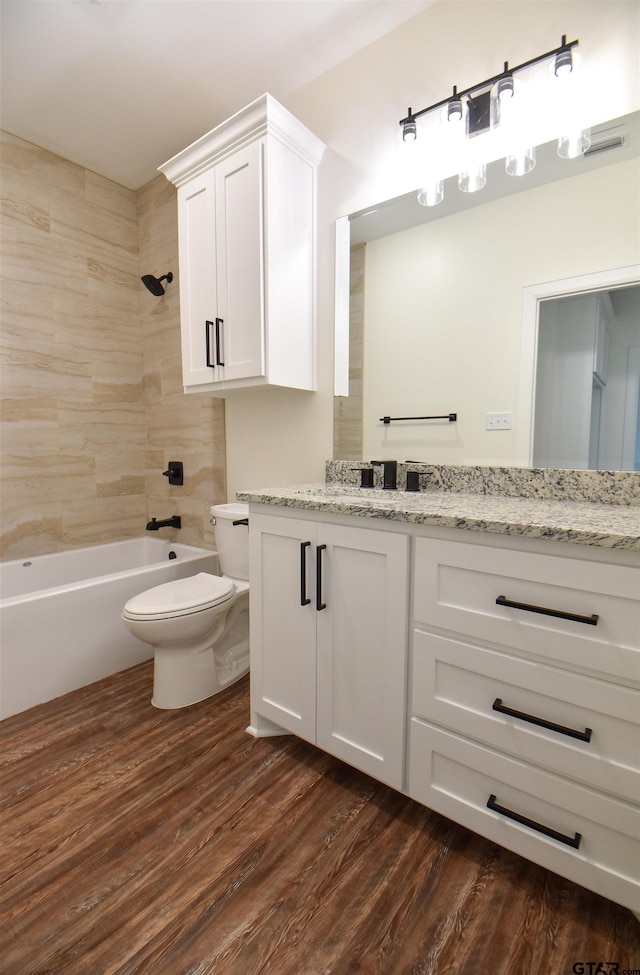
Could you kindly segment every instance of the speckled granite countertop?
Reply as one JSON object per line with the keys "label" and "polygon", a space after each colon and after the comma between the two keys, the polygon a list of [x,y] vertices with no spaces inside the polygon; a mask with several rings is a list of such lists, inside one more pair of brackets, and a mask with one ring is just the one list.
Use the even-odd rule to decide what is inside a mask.
{"label": "speckled granite countertop", "polygon": [[327,514],[348,515],[392,521],[553,540],[614,549],[640,550],[640,510],[637,506],[557,500],[534,500],[527,498],[483,495],[472,493],[437,491],[422,491],[418,493],[359,488],[340,483],[315,484],[237,492],[237,498],[246,502],[283,506],[297,509],[321,511]]}

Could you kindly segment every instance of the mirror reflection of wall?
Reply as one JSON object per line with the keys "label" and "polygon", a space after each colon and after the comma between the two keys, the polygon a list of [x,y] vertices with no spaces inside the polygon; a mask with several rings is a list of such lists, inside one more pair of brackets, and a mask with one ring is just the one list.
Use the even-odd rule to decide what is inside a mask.
{"label": "mirror reflection of wall", "polygon": [[365,250],[365,244],[359,244],[350,249],[349,320],[349,397],[334,396],[334,436],[333,455],[335,459],[348,460],[360,460],[363,456],[362,400],[363,396],[364,310]]}
{"label": "mirror reflection of wall", "polygon": [[554,468],[636,470],[636,444],[638,437],[638,406],[640,331],[640,286],[540,301],[539,315],[533,453],[533,466]]}
{"label": "mirror reflection of wall", "polygon": [[[349,454],[341,454],[338,430],[334,457],[349,459],[383,457],[438,463],[495,465],[530,464],[530,458],[519,457],[516,441],[522,294],[528,286],[638,263],[639,165],[635,158],[536,187],[365,243],[364,375],[358,381],[362,388],[362,447],[357,449],[357,419],[350,418],[354,432]],[[458,412],[458,422],[381,424],[380,416],[423,416]],[[512,413],[511,429],[487,430],[487,412]],[[619,470],[622,463],[611,464],[612,448],[599,446],[609,459],[605,466]],[[554,466],[574,466],[570,458],[556,458]]]}

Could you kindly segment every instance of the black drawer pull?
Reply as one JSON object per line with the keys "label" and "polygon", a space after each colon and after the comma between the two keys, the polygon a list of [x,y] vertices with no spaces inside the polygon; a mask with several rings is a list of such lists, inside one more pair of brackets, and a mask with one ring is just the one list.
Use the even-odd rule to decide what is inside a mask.
{"label": "black drawer pull", "polygon": [[576,832],[573,837],[566,835],[519,814],[498,804],[496,800],[496,796],[492,793],[487,802],[487,808],[558,841],[578,850],[582,838],[580,833]]}
{"label": "black drawer pull", "polygon": [[222,318],[215,318],[215,334],[216,356],[216,364],[220,366],[224,366],[224,362],[221,358],[221,329],[224,323]]}
{"label": "black drawer pull", "polygon": [[211,361],[211,330],[214,324],[212,321],[206,320],[205,325],[206,358],[206,367],[215,368],[215,363]]}
{"label": "black drawer pull", "polygon": [[496,598],[496,604],[526,611],[550,616],[582,623],[590,625],[597,625],[599,617],[596,613],[589,616],[575,614],[511,600],[507,599],[503,594]]}
{"label": "black drawer pull", "polygon": [[319,611],[326,609],[326,604],[322,600],[322,552],[327,548],[326,544],[317,545],[316,556],[316,610]]}
{"label": "black drawer pull", "polygon": [[311,545],[310,541],[300,542],[300,605],[305,606],[310,604],[311,600],[307,595],[306,590],[306,549]]}
{"label": "black drawer pull", "polygon": [[496,698],[492,706],[493,710],[522,720],[533,724],[565,735],[586,742],[591,742],[592,729],[587,728],[582,732],[570,728],[505,706],[500,698]]}

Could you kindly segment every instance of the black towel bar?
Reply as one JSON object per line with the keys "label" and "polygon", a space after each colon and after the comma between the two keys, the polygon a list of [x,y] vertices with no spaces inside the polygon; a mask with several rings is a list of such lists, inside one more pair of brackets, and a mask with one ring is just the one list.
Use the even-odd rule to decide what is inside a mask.
{"label": "black towel bar", "polygon": [[380,422],[383,422],[386,426],[392,422],[400,421],[423,420],[435,420],[442,419],[447,420],[450,422],[457,422],[457,413],[450,413],[445,415],[433,416],[405,417],[393,417],[387,416],[380,418]]}

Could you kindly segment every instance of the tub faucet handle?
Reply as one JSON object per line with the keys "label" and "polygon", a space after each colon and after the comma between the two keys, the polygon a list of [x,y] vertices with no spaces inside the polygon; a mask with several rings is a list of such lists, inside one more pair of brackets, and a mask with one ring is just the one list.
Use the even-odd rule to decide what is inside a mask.
{"label": "tub faucet handle", "polygon": [[163,472],[163,476],[167,477],[170,485],[182,486],[184,482],[183,462],[169,461],[167,470]]}

